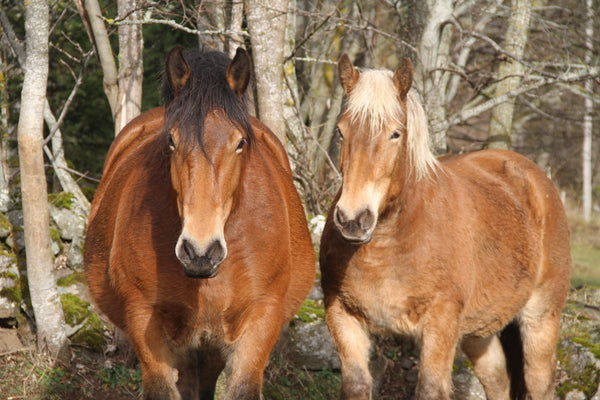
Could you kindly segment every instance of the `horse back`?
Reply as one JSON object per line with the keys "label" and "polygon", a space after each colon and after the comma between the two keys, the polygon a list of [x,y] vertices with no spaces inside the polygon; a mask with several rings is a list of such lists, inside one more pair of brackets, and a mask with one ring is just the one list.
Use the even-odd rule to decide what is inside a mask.
{"label": "horse back", "polygon": [[487,225],[485,229],[491,229],[495,226],[512,226],[503,233],[503,239],[513,247],[513,254],[523,253],[523,264],[529,263],[534,271],[534,283],[536,287],[545,282],[554,282],[564,290],[568,289],[570,270],[570,237],[567,218],[560,196],[554,184],[534,162],[516,152],[501,150],[486,150],[455,157],[450,157],[442,161],[445,169],[459,178],[472,200],[473,207],[480,210],[478,218]]}

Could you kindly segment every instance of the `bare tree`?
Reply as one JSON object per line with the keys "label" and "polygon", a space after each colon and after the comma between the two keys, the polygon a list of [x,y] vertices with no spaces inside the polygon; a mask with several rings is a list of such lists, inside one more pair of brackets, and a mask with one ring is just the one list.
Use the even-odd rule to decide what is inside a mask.
{"label": "bare tree", "polygon": [[[141,110],[142,102],[143,62],[143,47],[142,24],[129,24],[127,25],[119,25],[118,29],[119,43],[119,57],[118,100],[117,112],[115,116],[115,134],[121,131],[127,123],[140,114]],[[140,9],[142,1],[138,0],[118,0],[118,11],[120,20],[139,21],[141,17],[142,10]]]}
{"label": "bare tree", "polygon": [[[593,92],[593,81],[589,78],[585,83],[585,89],[588,94],[584,99],[585,105],[583,131],[582,164],[583,196],[583,213],[585,221],[589,222],[591,218],[592,208],[592,138],[593,131],[592,126],[592,118],[594,105],[591,95]],[[593,53],[594,13],[593,0],[586,0],[587,20],[585,24],[585,64],[592,64]]]}
{"label": "bare tree", "polygon": [[84,0],[84,7],[81,6],[81,0],[76,0],[81,17],[90,28],[88,33],[100,60],[103,73],[104,90],[110,105],[115,125],[115,134],[116,136],[127,123],[141,112],[141,105],[143,70],[142,54],[143,50],[143,43],[141,17],[141,1],[135,0],[119,0],[118,5],[119,20],[128,22],[119,25],[119,69],[117,67],[100,7],[97,0]]}
{"label": "bare tree", "polygon": [[288,4],[288,0],[245,0],[246,17],[252,45],[252,55],[254,67],[256,84],[256,96],[259,118],[275,133],[282,143],[286,144],[286,127],[284,115],[283,104],[285,97],[283,84],[284,80],[283,70],[286,23]]}
{"label": "bare tree", "polygon": [[49,351],[51,355],[57,356],[64,350],[67,339],[64,328],[64,317],[57,290],[53,269],[53,259],[49,226],[49,210],[47,198],[47,188],[43,156],[43,113],[45,101],[49,56],[48,50],[49,4],[44,0],[32,0],[25,3],[25,21],[27,58],[25,64],[25,75],[21,98],[21,110],[18,126],[18,136],[19,158],[21,170],[21,182],[28,278],[32,304],[36,318],[38,344],[38,348]]}
{"label": "bare tree", "polygon": [[[494,92],[495,97],[500,97],[518,88],[522,79],[523,65],[516,60],[523,58],[524,51],[528,36],[531,13],[531,0],[512,0],[504,47],[505,51],[512,54],[515,58],[505,58],[500,64],[498,74],[498,82],[495,87]],[[488,144],[489,148],[511,149],[511,129],[516,98],[511,97],[493,108],[489,127]]]}

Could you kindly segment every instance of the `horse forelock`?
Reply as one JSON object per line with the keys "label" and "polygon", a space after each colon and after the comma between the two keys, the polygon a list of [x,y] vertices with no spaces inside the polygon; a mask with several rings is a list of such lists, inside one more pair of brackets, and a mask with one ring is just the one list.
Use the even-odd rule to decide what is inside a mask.
{"label": "horse forelock", "polygon": [[230,60],[224,53],[212,51],[204,52],[195,49],[185,51],[184,56],[191,69],[191,76],[175,97],[166,79],[163,79],[162,97],[165,104],[165,123],[162,134],[167,135],[174,128],[178,129],[182,142],[186,148],[190,146],[198,145],[204,150],[204,123],[207,115],[213,111],[219,111],[235,125],[245,132],[249,143],[252,144],[254,140],[254,135],[248,111],[244,99],[239,97],[231,88],[227,82],[226,73]]}
{"label": "horse forelock", "polygon": [[439,165],[434,154],[431,149],[427,122],[424,110],[418,99],[414,89],[410,90],[407,97],[405,112],[399,100],[399,94],[393,82],[393,72],[386,70],[366,70],[361,73],[359,78],[348,97],[346,112],[353,123],[369,132],[370,139],[374,139],[384,132],[385,127],[392,122],[402,124],[406,113],[407,148],[408,158],[410,165],[409,173],[414,173],[416,180],[427,178],[437,173]]}

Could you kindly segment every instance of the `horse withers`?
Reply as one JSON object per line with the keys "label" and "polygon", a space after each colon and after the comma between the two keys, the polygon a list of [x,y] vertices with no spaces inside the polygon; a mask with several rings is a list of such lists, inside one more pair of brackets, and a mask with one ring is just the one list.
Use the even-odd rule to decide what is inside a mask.
{"label": "horse withers", "polygon": [[302,205],[294,186],[287,156],[279,141],[267,127],[249,115],[243,97],[250,77],[250,59],[246,52],[239,48],[232,62],[224,54],[216,52],[183,51],[175,47],[167,57],[163,95],[166,106],[147,111],[134,120],[118,135],[107,156],[102,179],[93,201],[85,246],[86,276],[92,296],[99,307],[115,325],[126,332],[140,360],[144,399],[213,399],[217,379],[222,370],[227,370],[226,399],[259,399],[264,370],[281,328],[294,314],[312,286],[315,272],[314,254]]}
{"label": "horse withers", "polygon": [[[340,162],[343,182],[329,214],[322,238],[320,257],[327,323],[340,356],[342,368],[342,399],[371,399],[372,378],[368,367],[373,335],[410,335],[420,344],[419,372],[416,393],[418,399],[449,399],[452,391],[451,375],[456,346],[460,345],[471,361],[489,399],[527,398],[536,400],[553,398],[559,319],[570,284],[570,239],[565,211],[554,185],[534,163],[511,151],[488,150],[436,159],[429,146],[427,124],[424,111],[411,88],[413,76],[412,64],[406,58],[395,72],[379,70],[357,71],[345,54],[338,62],[339,77],[348,100],[338,124],[341,141]],[[513,342],[499,339],[502,331],[515,333]],[[515,353],[518,359],[512,360],[507,355]]]}

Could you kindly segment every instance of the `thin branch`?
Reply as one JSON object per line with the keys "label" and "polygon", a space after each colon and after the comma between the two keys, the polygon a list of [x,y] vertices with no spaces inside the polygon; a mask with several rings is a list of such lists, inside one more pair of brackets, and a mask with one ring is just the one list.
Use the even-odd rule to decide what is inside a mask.
{"label": "thin branch", "polygon": [[82,68],[81,66],[80,72],[76,79],[75,84],[68,97],[62,109],[58,119],[55,124],[52,128],[50,133],[45,139],[43,143],[46,145],[50,142],[53,136],[55,135],[63,121],[72,102],[76,94],[78,89],[83,82],[83,75],[87,67],[90,57],[94,53],[90,51],[83,61]]}
{"label": "thin branch", "polygon": [[114,26],[129,25],[137,25],[156,24],[165,25],[184,32],[196,35],[226,35],[231,36],[235,35],[249,37],[248,32],[227,29],[209,30],[200,30],[192,28],[189,28],[172,20],[157,19],[145,16],[142,19],[133,21],[125,20],[118,21],[101,17],[107,23]]}

